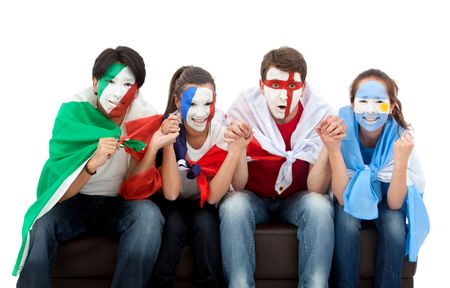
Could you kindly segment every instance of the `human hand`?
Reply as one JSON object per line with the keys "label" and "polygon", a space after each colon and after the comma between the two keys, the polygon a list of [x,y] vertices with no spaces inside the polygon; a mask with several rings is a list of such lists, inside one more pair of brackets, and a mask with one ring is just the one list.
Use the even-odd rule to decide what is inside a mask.
{"label": "human hand", "polygon": [[320,121],[319,125],[315,129],[324,144],[329,152],[340,151],[341,140],[346,137],[346,133],[347,125],[343,125],[343,119],[339,119],[336,115],[329,115]]}
{"label": "human hand", "polygon": [[174,112],[176,113],[171,114],[162,122],[161,127],[161,132],[165,135],[172,133],[178,132],[180,131],[180,127],[179,126],[181,122],[181,114],[178,112]]}
{"label": "human hand", "polygon": [[252,130],[250,126],[247,122],[239,121],[235,121],[229,126],[224,134],[224,140],[229,146],[229,151],[233,147],[238,147],[245,150],[247,146],[253,138],[253,134]]}
{"label": "human hand", "polygon": [[97,169],[105,164],[107,160],[111,158],[114,154],[120,147],[119,143],[118,142],[115,138],[100,138],[98,142],[98,144],[97,148],[92,157],[87,163],[89,171],[96,171]]}
{"label": "human hand", "polygon": [[179,132],[171,132],[165,135],[162,131],[162,127],[156,131],[153,135],[150,144],[150,149],[153,149],[156,153],[159,149],[171,144],[175,143],[177,136],[178,138]]}
{"label": "human hand", "polygon": [[414,145],[414,143],[412,135],[408,132],[404,134],[395,141],[394,146],[394,165],[403,165],[406,167],[408,163],[409,157],[413,149]]}

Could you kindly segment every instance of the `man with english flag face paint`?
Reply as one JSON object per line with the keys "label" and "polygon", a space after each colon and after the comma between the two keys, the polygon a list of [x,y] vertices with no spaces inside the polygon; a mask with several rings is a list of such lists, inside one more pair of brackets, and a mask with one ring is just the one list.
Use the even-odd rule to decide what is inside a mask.
{"label": "man with english flag face paint", "polygon": [[[248,180],[244,189],[226,194],[219,208],[223,267],[225,279],[229,287],[255,287],[254,275],[255,269],[255,251],[247,247],[254,247],[254,235],[255,224],[263,223],[273,220],[294,224],[298,227],[297,237],[302,247],[299,247],[298,287],[327,287],[334,242],[333,208],[327,193],[327,185],[318,180],[317,175],[309,175],[310,168],[317,165],[325,166],[325,159],[317,159],[322,143],[315,130],[316,126],[324,116],[332,112],[330,106],[314,94],[306,80],[307,67],[303,56],[295,49],[288,47],[282,47],[268,52],[261,63],[261,78],[259,86],[243,91],[229,109],[227,116],[233,127],[248,125],[252,127],[254,138],[247,146],[248,168]],[[237,139],[243,131],[239,129],[231,129]]]}
{"label": "man with english flag face paint", "polygon": [[[43,168],[37,189],[37,200],[26,213],[22,231],[22,245],[12,274],[19,276],[17,287],[51,287],[51,269],[56,259],[59,241],[72,239],[95,227],[98,233],[107,233],[121,239],[112,287],[147,287],[159,250],[164,220],[158,207],[147,198],[161,188],[161,177],[154,163],[157,151],[175,141],[178,133],[163,134],[160,130],[161,116],[155,114],[155,109],[144,101],[139,91],[145,80],[145,65],[141,56],[131,48],[120,46],[115,49],[109,48],[103,51],[95,61],[92,75],[93,85],[70,98],[62,104],[55,120],[50,147],[50,157]],[[133,269],[129,269],[129,263],[133,263]],[[137,199],[142,201],[126,201]]]}

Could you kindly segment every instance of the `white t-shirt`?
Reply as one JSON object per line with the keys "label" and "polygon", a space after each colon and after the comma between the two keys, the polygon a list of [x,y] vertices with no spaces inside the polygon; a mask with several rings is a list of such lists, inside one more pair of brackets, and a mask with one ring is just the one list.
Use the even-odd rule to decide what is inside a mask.
{"label": "white t-shirt", "polygon": [[[200,159],[215,145],[224,150],[227,150],[227,143],[224,142],[224,134],[227,129],[217,121],[213,119],[211,122],[211,126],[207,137],[204,144],[198,149],[193,149],[187,142],[187,151],[186,158],[196,162]],[[200,198],[200,191],[197,182],[197,178],[189,179],[186,177],[187,171],[179,171],[181,185],[180,189],[181,189],[179,197],[183,199],[192,199],[192,200]]]}
{"label": "white t-shirt", "polygon": [[[126,177],[131,159],[130,154],[126,152],[122,147],[116,151],[112,157],[102,166],[97,169],[96,174],[92,175],[86,184],[82,188],[79,193],[94,196],[118,196],[120,188]],[[125,130],[125,121],[121,124],[122,136],[124,136]]]}

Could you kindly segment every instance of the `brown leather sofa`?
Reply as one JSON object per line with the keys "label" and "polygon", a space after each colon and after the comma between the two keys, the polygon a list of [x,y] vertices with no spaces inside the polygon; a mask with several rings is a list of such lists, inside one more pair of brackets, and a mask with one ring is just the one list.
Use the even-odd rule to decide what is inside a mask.
{"label": "brown leather sofa", "polygon": [[[60,244],[58,258],[53,273],[53,287],[60,288],[70,288],[75,287],[94,288],[110,287],[115,265],[116,256],[117,240],[103,237],[83,236]],[[257,288],[275,287],[280,288],[297,287],[297,274],[298,242],[296,238],[296,227],[286,224],[265,224],[258,225],[255,234],[257,262],[255,277]],[[361,235],[361,246],[360,287],[374,287],[374,278],[377,232],[369,225],[364,225]],[[185,247],[182,252],[182,257],[177,269],[177,275],[174,287],[191,287],[192,261],[189,247]],[[405,258],[402,279],[402,288],[413,287],[413,279],[416,269],[416,264],[408,262]]]}

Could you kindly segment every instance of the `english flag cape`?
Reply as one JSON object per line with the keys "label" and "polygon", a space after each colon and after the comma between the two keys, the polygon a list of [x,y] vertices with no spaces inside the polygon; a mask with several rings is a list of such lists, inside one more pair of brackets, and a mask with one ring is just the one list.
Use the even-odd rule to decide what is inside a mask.
{"label": "english flag cape", "polygon": [[321,139],[315,131],[315,128],[326,115],[335,113],[327,103],[313,93],[309,86],[305,84],[305,89],[300,100],[304,110],[302,114],[298,125],[291,137],[291,151],[286,151],[286,146],[279,130],[269,110],[265,98],[261,93],[260,87],[256,87],[243,91],[229,109],[227,116],[231,120],[242,120],[247,122],[253,127],[254,139],[249,145],[247,152],[248,157],[252,160],[257,160],[262,157],[252,157],[252,151],[256,152],[261,149],[265,150],[276,157],[269,157],[265,160],[285,158],[286,159],[280,168],[274,189],[280,194],[292,184],[292,164],[298,159],[314,164],[322,146]]}
{"label": "english flag cape", "polygon": [[[49,146],[49,158],[46,162],[41,173],[37,189],[37,199],[26,212],[22,229],[22,243],[13,272],[15,276],[20,274],[28,254],[30,232],[36,220],[48,212],[61,198],[79,174],[96,149],[100,138],[113,137],[117,139],[121,145],[125,146],[125,150],[136,159],[140,159],[146,150],[145,140],[150,136],[144,131],[137,129],[141,124],[148,123],[156,112],[154,108],[144,101],[140,92],[131,105],[124,119],[125,126],[125,132],[112,121],[101,113],[97,108],[97,97],[91,87],[70,98],[62,104],[56,117]],[[159,126],[161,117],[153,121]]]}

